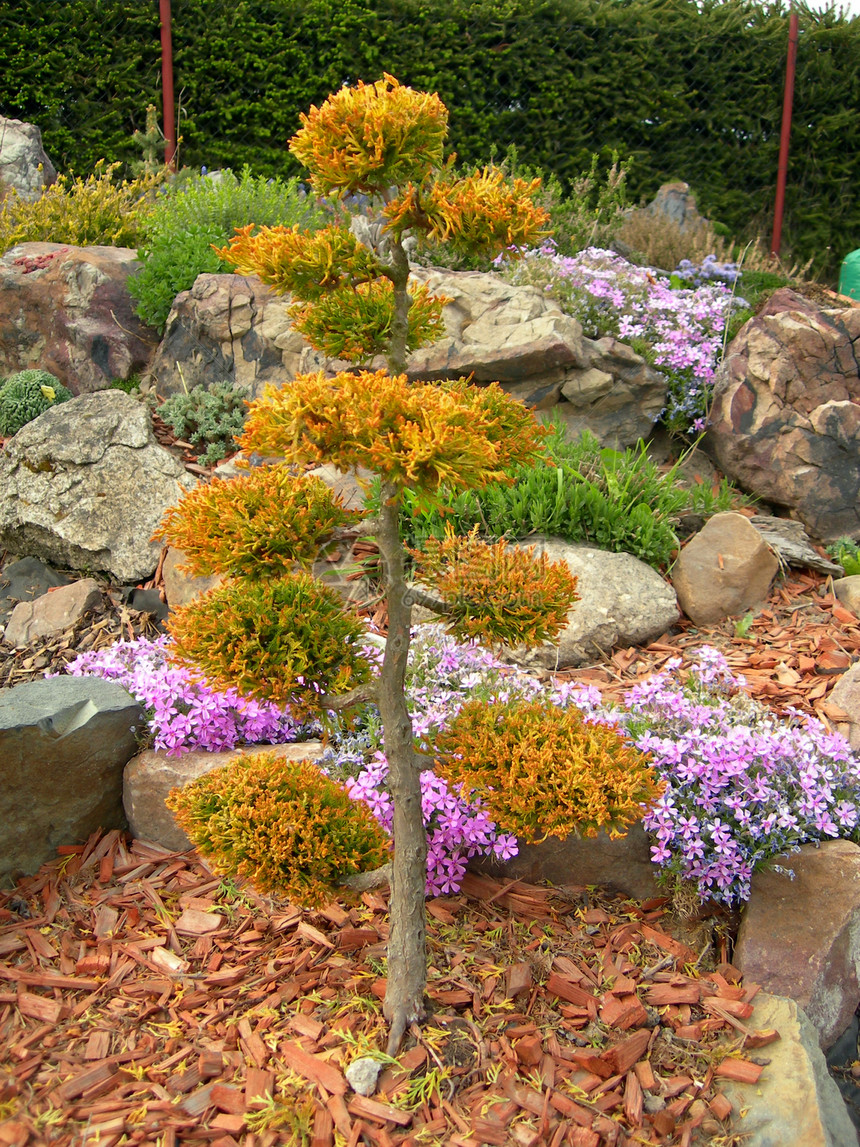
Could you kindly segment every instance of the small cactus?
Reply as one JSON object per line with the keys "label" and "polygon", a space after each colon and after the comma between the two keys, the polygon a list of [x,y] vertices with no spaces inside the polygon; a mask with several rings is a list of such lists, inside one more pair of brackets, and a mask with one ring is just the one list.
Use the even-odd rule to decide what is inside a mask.
{"label": "small cactus", "polygon": [[73,397],[72,393],[53,375],[46,371],[37,369],[27,369],[11,376],[0,384],[0,436],[8,437],[14,435],[25,425],[55,405],[64,402]]}

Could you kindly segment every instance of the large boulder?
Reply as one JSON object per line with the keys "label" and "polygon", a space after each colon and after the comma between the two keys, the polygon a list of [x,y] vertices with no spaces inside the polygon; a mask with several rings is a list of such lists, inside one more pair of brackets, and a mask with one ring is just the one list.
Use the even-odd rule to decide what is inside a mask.
{"label": "large boulder", "polygon": [[11,552],[35,556],[65,568],[104,572],[123,583],[147,579],[156,569],[162,545],[150,540],[164,513],[195,481],[173,456],[155,442],[147,408],[133,396],[114,390],[75,398],[54,407],[22,428],[6,445],[0,456],[0,544]]}
{"label": "large boulder", "polygon": [[145,368],[157,345],[157,334],[138,319],[126,284],[138,264],[135,250],[104,246],[77,248],[54,243],[36,242],[14,246],[0,258],[0,376],[35,367],[51,372],[76,395],[106,389],[115,379],[125,379]]}
{"label": "large boulder", "polygon": [[708,443],[719,465],[738,484],[767,502],[792,509],[816,538],[829,542],[843,535],[860,536],[860,366],[856,349],[860,338],[860,306],[824,310],[789,289],[777,290],[758,316],[748,322],[734,340],[718,372]]}
{"label": "large boulder", "polygon": [[[412,278],[451,300],[444,308],[445,337],[412,353],[406,371],[414,381],[472,376],[477,383],[499,381],[507,392],[537,410],[558,412],[573,438],[588,428],[607,446],[624,448],[649,435],[666,402],[666,381],[630,348],[611,337],[595,341],[584,339],[580,324],[536,287],[511,285],[495,274],[447,271],[414,266]],[[175,300],[160,347],[152,361],[149,374],[157,393],[166,396],[200,384],[207,387],[228,380],[258,397],[267,383],[281,384],[299,372],[321,369],[333,372],[349,365],[316,353],[291,326],[284,301],[253,277],[204,273]]]}
{"label": "large boulder", "polygon": [[165,397],[198,386],[209,388],[218,383],[228,382],[246,389],[250,397],[259,397],[267,384],[280,384],[301,372],[323,369],[329,364],[324,356],[313,350],[293,328],[287,313],[287,302],[253,276],[205,273],[198,276],[192,288],[177,295],[169,315],[162,340],[150,364],[148,375],[157,393]]}
{"label": "large boulder", "polygon": [[44,188],[55,181],[57,172],[44,150],[40,129],[34,125],[0,115],[0,199],[10,190],[31,203],[40,197]]}
{"label": "large boulder", "polygon": [[4,815],[0,819],[0,881],[35,872],[41,864],[54,858],[58,846],[84,841],[93,831],[123,826],[122,771],[136,750],[135,731],[143,726],[144,715],[136,701],[118,684],[91,677],[59,677],[26,683],[0,692],[0,780],[3,792]]}
{"label": "large boulder", "polygon": [[586,664],[615,647],[647,644],[665,633],[680,617],[675,593],[657,571],[632,555],[611,553],[580,544],[570,544],[561,539],[535,536],[518,543],[526,547],[535,547],[535,555],[545,554],[552,561],[564,560],[577,579],[578,601],[572,605],[567,622],[556,643],[525,650],[517,649],[512,656],[520,664],[552,670]]}
{"label": "large boulder", "polygon": [[832,840],[819,845],[803,845],[798,853],[777,858],[774,866],[754,874],[750,899],[739,931],[733,961],[748,980],[761,984],[767,991],[790,997],[803,1008],[816,1030],[821,1048],[828,1049],[848,1026],[860,1002],[860,846],[846,840]]}

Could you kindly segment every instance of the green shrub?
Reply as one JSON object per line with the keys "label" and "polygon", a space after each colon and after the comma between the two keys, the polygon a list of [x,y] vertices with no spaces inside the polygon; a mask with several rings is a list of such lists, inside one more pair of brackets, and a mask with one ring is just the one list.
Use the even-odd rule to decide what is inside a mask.
{"label": "green shrub", "polygon": [[388,859],[389,840],[365,803],[353,800],[344,787],[327,777],[312,761],[289,761],[274,751],[238,758],[181,788],[172,790],[165,803],[203,855],[210,858],[219,873],[244,876],[260,890],[290,897],[300,904],[314,906],[328,902],[338,894],[337,885],[352,874],[381,867]]}
{"label": "green shrub", "polygon": [[196,386],[190,392],[173,395],[157,408],[157,414],[165,424],[171,428],[176,436],[196,446],[206,446],[205,451],[197,457],[200,465],[212,465],[235,451],[234,437],[241,433],[247,416],[246,390],[226,382],[215,384],[210,388]]}
{"label": "green shrub", "polygon": [[14,435],[25,425],[47,411],[53,406],[71,399],[74,395],[53,375],[43,370],[29,369],[10,376],[0,386],[0,436],[8,437]]}
{"label": "green shrub", "polygon": [[843,567],[845,576],[851,576],[860,575],[860,546],[853,540],[847,537],[841,537],[835,542],[827,546],[826,551],[833,559]]}
{"label": "green shrub", "polygon": [[163,329],[176,294],[191,288],[198,274],[232,271],[232,267],[222,261],[212,248],[226,245],[236,229],[252,223],[256,226],[297,225],[303,229],[313,229],[329,220],[316,200],[304,193],[298,180],[269,180],[262,176],[254,177],[246,166],[238,177],[231,171],[220,172],[218,177],[200,176],[180,184],[160,197],[147,229],[147,238],[140,251],[141,271],[130,280],[129,291],[138,302],[137,313],[143,321],[159,330]]}
{"label": "green shrub", "polygon": [[435,506],[406,491],[401,526],[409,545],[419,550],[429,537],[443,539],[448,525],[460,536],[476,528],[488,539],[522,538],[534,533],[558,536],[570,542],[584,542],[612,552],[628,552],[657,568],[668,566],[678,542],[672,521],[689,512],[713,514],[736,503],[741,497],[725,482],[715,491],[698,485],[688,489],[680,483],[677,466],[665,474],[648,456],[644,443],[622,452],[602,448],[595,436],[586,431],[576,443],[567,442],[562,426],[556,423],[545,447],[551,465],[517,466],[507,470],[513,484],[493,483],[478,491],[444,492]]}
{"label": "green shrub", "polygon": [[100,161],[95,172],[86,179],[71,179],[62,175],[34,202],[29,202],[13,192],[0,205],[0,254],[19,243],[39,241],[61,243],[79,247],[101,245],[136,248],[142,238],[147,220],[153,209],[154,193],[166,176],[163,172],[145,175],[131,180],[115,181],[114,174],[120,165],[115,163],[105,167]]}
{"label": "green shrub", "polygon": [[438,756],[435,770],[467,801],[480,800],[491,819],[498,821],[525,843],[538,843],[550,835],[564,838],[572,832],[593,837],[602,829],[614,836],[624,835],[629,825],[641,819],[648,805],[658,797],[662,788],[646,756],[612,726],[587,722],[577,708],[561,709],[545,700],[487,703],[477,700],[466,703],[449,725],[435,736],[434,749]]}

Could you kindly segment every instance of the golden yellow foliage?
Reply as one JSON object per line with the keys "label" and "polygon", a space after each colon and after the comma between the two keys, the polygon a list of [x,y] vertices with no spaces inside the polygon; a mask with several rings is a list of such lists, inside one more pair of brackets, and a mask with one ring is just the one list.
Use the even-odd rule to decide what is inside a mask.
{"label": "golden yellow foliage", "polygon": [[317,300],[329,291],[348,285],[352,286],[376,279],[382,273],[379,261],[348,229],[331,225],[314,232],[301,231],[298,227],[273,226],[263,227],[254,235],[252,224],[238,230],[225,248],[212,248],[224,261],[232,264],[240,274],[255,275],[279,294],[294,294],[306,301]]}
{"label": "golden yellow foliage", "polygon": [[309,113],[301,115],[302,127],[290,142],[290,151],[311,172],[311,183],[315,191],[324,194],[334,191],[382,192],[393,185],[423,178],[442,163],[444,142],[447,132],[448,112],[437,95],[413,91],[387,73],[376,83],[343,88],[329,97],[320,107],[312,106]]}
{"label": "golden yellow foliage", "polygon": [[236,759],[181,788],[172,789],[165,802],[202,854],[210,859],[214,871],[246,877],[258,890],[288,897],[305,906],[324,904],[338,895],[338,882],[356,873],[381,867],[389,858],[390,841],[365,803],[353,800],[343,786],[329,778],[311,761],[291,761],[274,750]]}
{"label": "golden yellow foliage", "polygon": [[538,240],[548,234],[549,212],[535,204],[534,197],[541,184],[539,177],[528,182],[518,178],[511,181],[499,167],[487,166],[481,171],[461,179],[438,179],[421,185],[412,183],[384,209],[391,230],[399,234],[411,228],[423,230],[431,241],[448,243],[453,248],[469,251],[479,250],[491,253],[512,246],[522,246]]}
{"label": "golden yellow foliage", "polygon": [[342,372],[329,379],[321,372],[298,375],[282,388],[267,387],[262,399],[252,403],[240,444],[243,449],[298,462],[327,460],[344,470],[363,465],[399,487],[414,486],[431,493],[444,483],[458,488],[481,487],[490,481],[507,481],[505,469],[515,462],[529,462],[540,456],[540,445],[547,432],[523,404],[505,394],[497,384],[473,388],[464,380],[410,384],[405,375],[392,376],[383,371]]}
{"label": "golden yellow foliage", "polygon": [[232,480],[199,484],[167,511],[155,536],[182,550],[187,561],[180,569],[197,577],[217,573],[251,578],[282,577],[298,565],[309,568],[336,529],[359,522],[364,514],[346,509],[338,495],[317,477],[292,475],[285,465],[258,467]]}
{"label": "golden yellow foliage", "polygon": [[546,555],[535,556],[534,547],[524,550],[509,547],[503,540],[491,545],[479,539],[476,528],[466,537],[457,536],[449,527],[443,540],[428,538],[423,550],[408,550],[415,561],[415,580],[430,585],[453,612],[444,618],[449,631],[459,637],[497,643],[533,645],[554,640],[565,625],[570,607],[578,598],[576,591],[577,580],[564,561],[551,562]]}
{"label": "golden yellow foliage", "polygon": [[172,642],[171,657],[200,673],[212,687],[234,688],[242,695],[290,706],[294,716],[300,717],[319,706],[320,695],[337,696],[368,680],[371,672],[359,646],[367,631],[358,616],[345,610],[341,596],[308,574],[300,573],[277,579],[255,581],[245,577],[227,580],[187,605],[172,610],[168,626]]}
{"label": "golden yellow foliage", "polygon": [[[328,356],[359,364],[367,364],[377,355],[383,355],[389,350],[395,311],[395,289],[388,279],[378,279],[372,282],[360,283],[354,288],[347,284],[332,290],[313,302],[292,304],[288,309],[294,326],[312,346]],[[434,341],[444,333],[443,307],[449,301],[448,297],[431,295],[425,285],[418,285],[409,294],[408,326],[406,349],[410,351]]]}
{"label": "golden yellow foliage", "polygon": [[547,700],[490,704],[478,700],[467,703],[447,728],[435,735],[436,771],[468,800],[480,799],[490,816],[525,843],[537,843],[549,836],[564,838],[572,832],[593,837],[603,828],[612,837],[623,836],[629,825],[640,819],[665,788],[651,768],[649,758],[611,726],[588,722],[577,708],[559,709]]}

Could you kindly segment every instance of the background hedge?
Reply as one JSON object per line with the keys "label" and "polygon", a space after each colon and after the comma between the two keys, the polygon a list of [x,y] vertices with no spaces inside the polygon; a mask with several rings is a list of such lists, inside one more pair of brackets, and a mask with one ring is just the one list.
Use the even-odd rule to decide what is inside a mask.
{"label": "background hedge", "polygon": [[[384,69],[416,87],[437,90],[451,111],[451,144],[463,160],[481,160],[515,142],[522,160],[571,180],[586,167],[592,151],[607,157],[614,148],[634,158],[629,184],[635,197],[652,196],[662,181],[682,178],[691,185],[705,214],[743,235],[772,226],[788,28],[787,7],[737,0],[384,0],[172,0],[175,89],[181,105],[182,161],[191,166],[250,166],[262,174],[295,174],[285,143],[298,126],[298,113],[343,84],[378,78]],[[0,0],[0,112],[41,126],[46,150],[59,169],[85,175],[99,157],[128,161],[141,155],[129,137],[144,126],[146,104],[160,101],[160,45],[157,0]],[[802,11],[783,245],[796,257],[813,256],[832,276],[844,253],[860,245],[860,19]]]}

